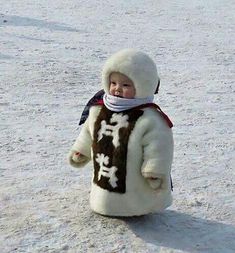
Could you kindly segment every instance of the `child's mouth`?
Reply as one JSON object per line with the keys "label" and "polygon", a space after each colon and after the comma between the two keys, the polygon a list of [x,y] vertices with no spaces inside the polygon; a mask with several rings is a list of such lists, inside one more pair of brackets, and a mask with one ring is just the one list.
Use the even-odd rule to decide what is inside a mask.
{"label": "child's mouth", "polygon": [[115,95],[116,97],[123,98],[123,97],[119,95]]}

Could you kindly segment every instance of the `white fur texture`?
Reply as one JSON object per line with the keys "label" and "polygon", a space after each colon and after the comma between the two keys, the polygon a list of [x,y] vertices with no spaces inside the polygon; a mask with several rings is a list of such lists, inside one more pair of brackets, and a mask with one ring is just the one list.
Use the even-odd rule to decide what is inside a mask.
{"label": "white fur texture", "polygon": [[156,89],[157,85],[159,79],[156,66],[152,59],[146,54],[142,52],[131,49],[125,49],[116,53],[109,58],[106,62],[103,68],[102,75],[102,85],[104,89],[107,94],[109,93],[109,77],[112,72],[119,72],[125,75],[130,78],[133,82],[135,86],[136,90],[136,98],[144,98],[153,95]]}
{"label": "white fur texture", "polygon": [[[101,188],[92,182],[90,197],[90,203],[92,210],[103,215],[114,216],[135,216],[160,211],[171,205],[172,201],[170,181],[170,174],[173,155],[173,143],[172,132],[162,117],[153,109],[147,108],[142,116],[138,119],[134,128],[129,138],[128,146],[127,161],[126,190],[125,194],[110,192]],[[91,146],[94,127],[94,123],[101,107],[96,106],[91,108],[89,117],[72,149],[82,153],[81,147],[84,150],[91,150]],[[161,179],[161,184],[155,182],[146,178],[150,177],[148,176]]]}

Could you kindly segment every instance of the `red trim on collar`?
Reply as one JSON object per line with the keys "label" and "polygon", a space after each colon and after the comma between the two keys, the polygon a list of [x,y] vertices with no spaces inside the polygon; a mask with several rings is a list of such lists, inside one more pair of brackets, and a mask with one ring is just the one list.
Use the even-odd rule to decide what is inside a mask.
{"label": "red trim on collar", "polygon": [[95,103],[95,105],[104,105],[103,99],[99,99],[101,100],[97,100]]}
{"label": "red trim on collar", "polygon": [[[151,107],[157,110],[160,114],[165,120],[169,127],[172,128],[173,126],[173,124],[169,117],[165,114],[157,104],[153,103],[146,103],[148,104],[144,104],[133,108],[131,108],[136,110],[150,107],[151,109]],[[101,100],[96,101],[95,105],[104,105],[103,99],[99,99]]]}
{"label": "red trim on collar", "polygon": [[169,117],[165,114],[157,104],[153,103],[146,103],[148,104],[144,104],[134,108],[135,109],[141,109],[149,107],[151,107],[157,110],[165,120],[170,128],[174,127],[173,126],[173,124]]}

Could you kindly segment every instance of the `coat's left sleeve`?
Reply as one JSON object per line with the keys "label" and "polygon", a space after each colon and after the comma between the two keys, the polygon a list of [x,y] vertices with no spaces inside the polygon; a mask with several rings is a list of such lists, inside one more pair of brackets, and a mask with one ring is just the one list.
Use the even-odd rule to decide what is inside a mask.
{"label": "coat's left sleeve", "polygon": [[[83,126],[79,135],[71,149],[68,155],[68,159],[70,164],[75,167],[79,168],[85,166],[91,159],[91,150],[92,140],[89,127],[89,122],[90,118],[88,116],[88,118]],[[82,158],[81,158],[76,161],[73,160],[73,156],[77,151],[83,155]]]}
{"label": "coat's left sleeve", "polygon": [[142,139],[143,151],[143,162],[141,170],[143,177],[147,178],[148,182],[152,188],[159,188],[159,181],[148,179],[151,178],[159,178],[161,182],[160,188],[171,190],[171,181],[170,176],[171,168],[173,157],[173,136],[171,128],[167,124],[163,118],[159,115],[155,115],[155,117],[150,117],[148,126],[144,134]]}

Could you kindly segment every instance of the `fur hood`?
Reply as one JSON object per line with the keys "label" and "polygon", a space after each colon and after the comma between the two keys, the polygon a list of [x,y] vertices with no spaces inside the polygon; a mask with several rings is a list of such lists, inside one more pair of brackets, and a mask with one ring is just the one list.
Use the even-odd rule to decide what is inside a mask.
{"label": "fur hood", "polygon": [[143,98],[154,95],[159,79],[156,66],[152,59],[146,54],[142,52],[131,49],[125,49],[116,53],[109,58],[106,62],[103,68],[102,75],[102,85],[104,89],[107,94],[109,93],[109,77],[112,72],[119,72],[125,75],[132,80],[135,86],[136,90],[136,98]]}

